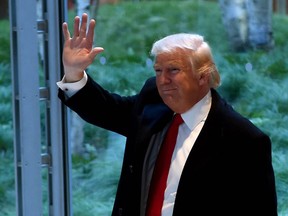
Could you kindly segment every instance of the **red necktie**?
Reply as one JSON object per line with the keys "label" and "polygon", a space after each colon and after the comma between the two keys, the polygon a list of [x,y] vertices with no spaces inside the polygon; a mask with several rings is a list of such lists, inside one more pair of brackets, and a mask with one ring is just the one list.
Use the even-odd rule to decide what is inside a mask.
{"label": "red necktie", "polygon": [[183,123],[183,119],[182,119],[180,114],[175,114],[173,121],[168,130],[163,144],[162,145],[157,158],[152,178],[150,186],[148,201],[147,205],[146,216],[160,216],[163,204],[164,196],[164,191],[165,193],[167,179],[170,166],[172,155],[175,147],[178,130],[179,125]]}

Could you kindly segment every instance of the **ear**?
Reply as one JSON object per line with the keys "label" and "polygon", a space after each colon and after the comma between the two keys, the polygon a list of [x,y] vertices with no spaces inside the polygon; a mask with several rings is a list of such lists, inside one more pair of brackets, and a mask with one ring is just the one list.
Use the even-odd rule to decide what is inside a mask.
{"label": "ear", "polygon": [[209,81],[209,73],[201,73],[199,77],[199,84],[200,86],[207,85]]}

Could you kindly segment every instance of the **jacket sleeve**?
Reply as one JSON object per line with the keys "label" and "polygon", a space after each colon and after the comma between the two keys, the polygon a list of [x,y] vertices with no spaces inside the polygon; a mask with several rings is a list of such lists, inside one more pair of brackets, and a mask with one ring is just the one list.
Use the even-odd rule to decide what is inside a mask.
{"label": "jacket sleeve", "polygon": [[75,94],[71,97],[69,99],[61,89],[58,90],[58,96],[61,101],[67,106],[75,112],[83,119],[89,123],[98,126],[115,132],[125,136],[127,135],[127,132],[131,118],[131,111],[135,102],[137,95],[125,97],[119,95],[114,93],[111,93],[103,88],[97,83],[88,75],[88,79],[86,85]]}

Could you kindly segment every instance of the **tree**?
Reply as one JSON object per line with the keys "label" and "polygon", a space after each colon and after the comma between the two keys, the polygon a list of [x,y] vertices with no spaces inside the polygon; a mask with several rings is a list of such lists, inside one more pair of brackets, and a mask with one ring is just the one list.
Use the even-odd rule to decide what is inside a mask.
{"label": "tree", "polygon": [[223,23],[227,31],[227,34],[232,48],[236,51],[244,51],[248,49],[272,49],[274,45],[272,26],[272,1],[270,0],[219,0],[222,16]]}

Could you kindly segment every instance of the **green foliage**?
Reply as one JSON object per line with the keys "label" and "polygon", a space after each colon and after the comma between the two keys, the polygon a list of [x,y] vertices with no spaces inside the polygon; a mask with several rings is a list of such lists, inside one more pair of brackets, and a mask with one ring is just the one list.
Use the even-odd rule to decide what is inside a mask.
{"label": "green foliage", "polygon": [[12,92],[11,91],[11,83],[10,60],[10,53],[9,30],[9,22],[6,20],[0,20],[0,30],[1,28],[0,35],[0,102],[1,100],[0,109],[0,152],[4,151],[11,150],[11,146],[13,145],[12,120],[12,112],[11,96]]}
{"label": "green foliage", "polygon": [[0,114],[1,112],[0,119],[0,152],[3,151],[11,150],[11,146],[13,145],[13,141],[12,120],[12,115],[11,94],[11,79],[9,70],[9,65],[0,63],[0,102],[1,100],[0,109]]}
{"label": "green foliage", "polygon": [[0,20],[0,30],[1,28],[0,35],[0,63],[4,63],[6,64],[10,63],[10,45],[9,38],[10,38],[9,34],[10,32],[9,28],[9,24],[8,20]]}
{"label": "green foliage", "polygon": [[15,200],[14,177],[14,171],[13,154],[10,152],[5,152],[1,151],[0,154],[0,183],[0,203],[1,215],[6,216],[11,216],[15,215]]}
{"label": "green foliage", "polygon": [[[180,4],[172,1],[160,2],[144,2],[138,3],[124,3],[113,6],[111,5],[106,5],[100,8],[97,18],[96,35],[96,42],[97,46],[103,46],[106,50],[102,53],[109,61],[118,62],[128,61],[130,62],[143,63],[149,55],[150,49],[154,41],[167,35],[180,32],[196,32],[204,34],[209,41],[213,42],[224,36],[224,30],[221,24],[219,10],[210,10],[216,5],[209,2],[204,4],[194,3],[190,1],[184,1]],[[213,20],[213,28],[208,27],[211,23],[199,16],[199,13],[208,14]],[[215,33],[219,36],[214,37]]]}
{"label": "green foliage", "polygon": [[118,182],[119,172],[121,169],[121,161],[122,161],[124,138],[116,136],[115,134],[110,134],[109,139],[109,145],[107,149],[103,149],[98,158],[93,160],[83,160],[83,158],[73,157],[73,168],[72,172],[73,178],[73,195],[77,200],[73,201],[74,215],[89,216],[94,215],[105,216],[111,214],[111,208],[113,204],[116,191],[116,186]]}
{"label": "green foliage", "polygon": [[[229,48],[217,3],[210,1],[160,1],[142,1],[138,2],[124,1],[115,5],[101,5],[97,20],[95,40],[95,45],[104,47],[105,51],[98,56],[88,70],[89,74],[110,91],[126,95],[135,94],[142,86],[146,78],[154,74],[149,53],[152,43],[161,37],[178,32],[194,32],[203,34],[212,47],[216,62],[222,78],[222,83],[219,89],[220,93],[241,113],[257,125],[271,137],[273,152],[273,163],[275,171],[279,206],[279,216],[288,215],[288,114],[288,75],[288,64],[286,57],[288,50],[287,38],[288,30],[287,26],[288,20],[287,16],[277,15],[273,16],[275,47],[270,52],[258,51],[250,51],[246,53],[233,53]],[[103,216],[110,214],[121,166],[124,140],[112,137],[102,130],[89,125],[85,125],[85,143],[91,151],[88,157],[73,156],[73,207],[75,215],[96,215]],[[13,208],[13,172],[12,145],[11,84],[9,58],[9,26],[7,21],[0,21],[0,113],[0,169],[1,173],[0,184],[0,208],[4,210],[4,215],[14,215],[9,213]],[[75,12],[69,11],[69,26],[70,29]]]}
{"label": "green foliage", "polygon": [[273,19],[273,34],[275,39],[276,37],[275,45],[276,43],[277,48],[279,51],[283,48],[287,50],[287,39],[288,31],[287,24],[288,20],[287,16],[284,16],[280,14],[274,14]]}

